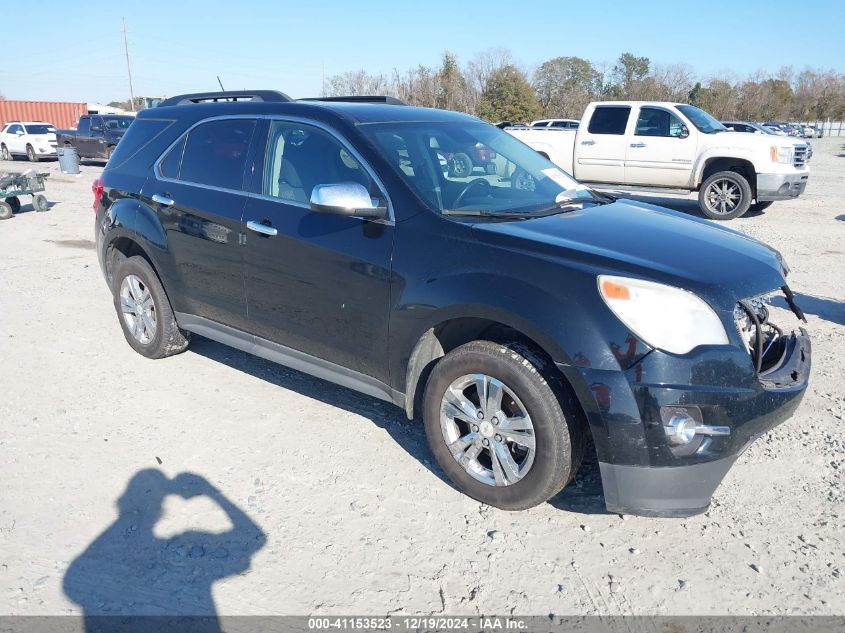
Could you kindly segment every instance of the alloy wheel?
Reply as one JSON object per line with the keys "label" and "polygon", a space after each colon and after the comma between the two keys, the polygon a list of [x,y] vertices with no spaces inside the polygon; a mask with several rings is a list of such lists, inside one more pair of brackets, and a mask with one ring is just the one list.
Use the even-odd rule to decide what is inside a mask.
{"label": "alloy wheel", "polygon": [[123,280],[120,287],[120,305],[124,321],[129,331],[138,342],[144,345],[149,344],[155,336],[157,325],[155,304],[148,287],[138,276],[129,274]]}
{"label": "alloy wheel", "polygon": [[733,212],[741,202],[742,194],[739,186],[734,182],[728,179],[720,179],[714,181],[709,185],[705,194],[705,199],[708,209],[713,213],[719,215],[727,215]]}
{"label": "alloy wheel", "polygon": [[440,421],[443,438],[455,460],[475,479],[491,486],[505,486],[515,484],[527,475],[535,461],[536,441],[533,423],[524,406],[514,392],[500,380],[484,374],[463,375],[453,381],[446,391],[441,402]]}

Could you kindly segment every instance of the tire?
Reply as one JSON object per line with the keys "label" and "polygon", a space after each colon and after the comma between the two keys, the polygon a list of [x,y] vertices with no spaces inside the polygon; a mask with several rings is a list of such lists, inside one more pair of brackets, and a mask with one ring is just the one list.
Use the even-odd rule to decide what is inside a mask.
{"label": "tire", "polygon": [[4,201],[0,201],[0,221],[10,219],[13,215],[13,211],[11,205]]}
{"label": "tire", "polygon": [[761,212],[769,207],[773,204],[773,201],[766,201],[764,202],[758,202],[750,205],[748,211],[754,213]]}
{"label": "tire", "polygon": [[474,166],[474,165],[470,156],[464,153],[455,153],[449,163],[449,176],[459,178],[467,177],[471,176]]}
{"label": "tire", "polygon": [[703,214],[710,219],[724,221],[740,217],[746,213],[751,203],[753,194],[749,183],[742,174],[732,171],[723,171],[712,174],[702,184],[699,191],[699,205]]}
{"label": "tire", "polygon": [[[147,260],[140,256],[134,256],[125,259],[120,263],[113,277],[112,284],[115,311],[127,342],[138,353],[148,358],[159,359],[180,353],[188,347],[190,335],[179,328],[164,289],[157,275]],[[143,317],[139,315],[143,309],[138,304],[142,303],[148,306]],[[140,321],[137,329],[129,325]],[[136,302],[135,297],[141,300]]]}
{"label": "tire", "polygon": [[26,156],[30,162],[39,162],[39,157],[36,155],[32,146],[28,144],[26,147]]}
{"label": "tire", "polygon": [[0,158],[5,161],[14,161],[13,157],[6,146],[2,145],[0,148]]}
{"label": "tire", "polygon": [[11,207],[13,213],[19,212],[21,208],[21,204],[20,199],[16,196],[11,196],[13,197],[6,198],[5,202]]}
{"label": "tire", "polygon": [[36,212],[45,212],[49,210],[49,203],[45,196],[40,194],[35,194],[32,199],[32,205]]}
{"label": "tire", "polygon": [[[558,493],[575,475],[583,454],[585,433],[572,416],[565,415],[555,391],[536,366],[521,353],[517,345],[480,340],[465,344],[451,351],[436,364],[427,382],[423,403],[423,420],[430,447],[439,465],[461,491],[480,502],[506,510],[523,510],[543,503]],[[484,376],[487,393],[494,393],[492,386],[498,383],[498,392],[503,394],[500,405],[484,406],[488,413],[475,419],[470,417],[473,407],[479,407],[478,375]],[[498,474],[492,457],[503,450],[511,457],[512,467],[500,466]],[[520,445],[532,439],[525,434],[533,434],[534,451]],[[459,463],[459,458],[467,459],[473,451],[477,457],[468,460],[468,468]],[[447,395],[450,401],[465,405],[459,412],[446,401]],[[452,452],[449,445],[464,447]],[[515,443],[503,437],[521,438]],[[464,392],[462,385],[468,379],[469,383]],[[519,432],[519,426],[532,428]],[[455,400],[456,392],[464,398]]]}
{"label": "tire", "polygon": [[516,189],[528,191],[536,191],[536,181],[528,172],[521,168],[517,168],[511,176],[511,187]]}
{"label": "tire", "polygon": [[112,155],[115,148],[115,146],[109,146],[106,151],[105,156],[106,163],[110,160]]}

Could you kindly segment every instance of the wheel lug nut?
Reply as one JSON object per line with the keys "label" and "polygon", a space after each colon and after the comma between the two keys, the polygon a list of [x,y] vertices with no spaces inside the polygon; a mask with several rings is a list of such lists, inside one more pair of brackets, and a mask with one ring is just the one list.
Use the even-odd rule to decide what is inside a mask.
{"label": "wheel lug nut", "polygon": [[477,432],[479,431],[479,427],[476,425],[472,425],[472,427],[471,427],[473,432]]}
{"label": "wheel lug nut", "polygon": [[482,411],[479,410],[477,413],[477,418],[480,419],[484,419],[484,415]]}
{"label": "wheel lug nut", "polygon": [[497,442],[501,442],[502,440],[502,436],[496,433],[495,438]]}
{"label": "wheel lug nut", "polygon": [[485,446],[489,446],[489,441],[488,439],[484,439],[482,442],[483,445]]}
{"label": "wheel lug nut", "polygon": [[492,420],[491,419],[493,425],[498,425],[499,423],[499,421],[497,417],[493,417]]}

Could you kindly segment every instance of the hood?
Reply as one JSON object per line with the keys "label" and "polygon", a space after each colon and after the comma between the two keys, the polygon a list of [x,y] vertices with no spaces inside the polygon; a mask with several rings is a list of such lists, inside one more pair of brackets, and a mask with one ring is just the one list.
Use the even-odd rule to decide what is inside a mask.
{"label": "hood", "polygon": [[758,133],[740,132],[728,132],[716,134],[717,140],[712,142],[711,145],[727,148],[737,148],[768,151],[771,146],[786,146],[790,144],[806,144],[802,139],[783,135],[774,135]]}
{"label": "hood", "polygon": [[703,297],[713,305],[732,310],[736,300],[761,294],[784,286],[784,267],[780,253],[759,241],[712,222],[641,202],[619,200],[612,203],[546,217],[526,220],[477,222],[472,231],[480,238],[507,247],[565,260],[569,266],[597,274],[606,273],[632,276],[688,289]]}

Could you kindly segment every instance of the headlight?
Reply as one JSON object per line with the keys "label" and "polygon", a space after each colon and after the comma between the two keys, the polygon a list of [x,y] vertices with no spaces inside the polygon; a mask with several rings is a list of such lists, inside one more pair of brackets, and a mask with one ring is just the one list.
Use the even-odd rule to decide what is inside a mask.
{"label": "headlight", "polygon": [[637,279],[600,275],[598,281],[600,294],[613,313],[640,338],[651,346],[676,354],[684,354],[700,345],[728,344],[728,336],[721,321],[713,309],[704,301],[692,293],[685,290],[657,283]]}
{"label": "headlight", "polygon": [[785,146],[781,147],[775,146],[770,147],[771,161],[786,164],[792,164],[794,155],[794,147],[790,146]]}

